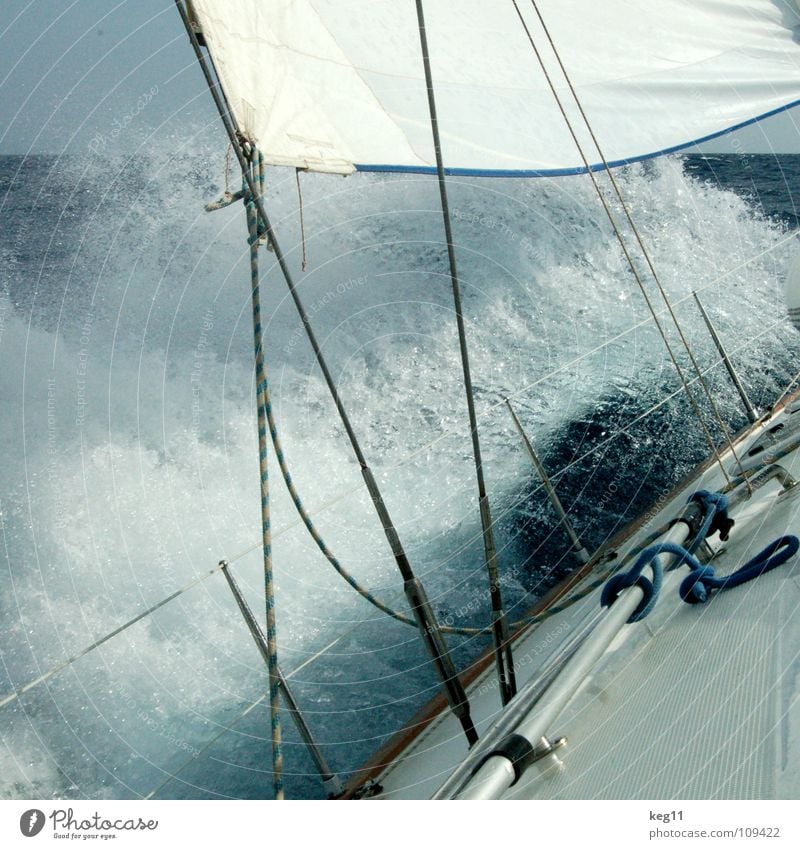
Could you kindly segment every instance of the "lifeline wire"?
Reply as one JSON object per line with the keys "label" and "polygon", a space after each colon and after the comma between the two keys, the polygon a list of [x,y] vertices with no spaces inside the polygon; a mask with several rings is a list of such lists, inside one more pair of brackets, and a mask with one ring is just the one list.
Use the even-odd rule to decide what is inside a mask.
{"label": "lifeline wire", "polygon": [[600,156],[605,170],[638,245],[685,348],[707,398],[735,460],[741,466],[739,459],[732,441],[731,436],[706,383],[702,378],[699,366],[668,296],[662,284],[650,254],[634,221],[620,188],[586,114],[557,48],[535,0],[530,0],[538,18],[585,125]]}
{"label": "lifeline wire", "polygon": [[46,681],[55,675],[127,629],[195,586],[217,571],[221,568],[217,566],[192,580],[184,586],[97,640],[76,654],[56,665],[23,686],[0,698],[0,709],[15,700],[34,687]]}
{"label": "lifeline wire", "polygon": [[[219,571],[221,567],[217,565],[99,639],[73,656],[58,664],[20,688],[0,698],[0,708],[19,698],[23,694],[52,677],[92,651]],[[641,421],[681,393],[681,388],[664,397],[617,432],[552,474],[554,480],[601,450],[618,437],[628,433],[629,428]],[[409,618],[397,612],[359,584],[336,559],[342,577],[371,603],[392,617],[406,624],[416,624]],[[441,632],[464,636],[487,635],[490,629],[446,626],[441,626]],[[777,321],[746,342],[734,349],[734,354],[744,350],[753,342],[770,332],[783,322]],[[510,627],[514,630],[547,619],[548,612],[530,618],[512,622]],[[317,512],[324,511],[356,491],[355,486],[319,506]],[[226,559],[231,564],[261,547],[261,543],[257,543]],[[296,504],[304,525],[311,521],[301,501]],[[282,472],[288,473],[282,451],[276,448]],[[296,522],[288,525],[276,533],[273,538],[288,532],[296,526]],[[527,498],[543,489],[541,484],[523,496]],[[722,363],[720,359],[705,370],[705,375]],[[523,499],[510,505],[507,512],[515,508]],[[326,558],[335,557],[326,546]],[[268,400],[267,408],[272,416],[271,404]],[[407,463],[415,454],[402,461]],[[582,596],[570,596],[576,600]],[[554,607],[548,610],[557,613]],[[794,379],[800,378],[800,372]]]}
{"label": "lifeline wire", "polygon": [[[572,138],[585,165],[590,178],[627,262],[656,325],[675,369],[692,404],[698,421],[704,432],[709,446],[717,461],[726,481],[731,482],[711,434],[704,420],[696,400],[690,390],[686,378],[668,339],[665,331],[658,319],[657,314],[621,233],[608,203],[602,192],[575,131],[535,42],[516,0],[512,0],[516,12]],[[538,9],[532,0],[534,7],[538,13]],[[731,450],[732,445],[728,439]]]}

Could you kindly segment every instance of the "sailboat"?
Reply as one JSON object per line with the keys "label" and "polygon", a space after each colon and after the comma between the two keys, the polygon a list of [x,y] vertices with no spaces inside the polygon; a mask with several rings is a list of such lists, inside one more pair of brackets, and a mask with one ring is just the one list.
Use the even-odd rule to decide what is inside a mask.
{"label": "sailboat", "polygon": [[[273,251],[305,327],[402,577],[406,600],[440,681],[441,693],[342,788],[336,784],[330,795],[421,798],[766,797],[790,795],[794,789],[792,697],[785,693],[800,635],[793,621],[799,590],[787,563],[797,554],[794,460],[800,426],[794,402],[756,414],[717,335],[715,339],[748,414],[749,426],[736,436],[728,432],[613,173],[615,167],[676,151],[799,103],[798,8],[783,2],[685,3],[438,2],[349,4],[309,0],[269,3],[197,1],[178,6],[242,169],[250,225],[262,480],[266,481],[267,431],[275,435],[263,358],[257,256],[259,239]],[[567,530],[579,568],[512,629],[503,603],[489,496],[486,491],[447,182],[456,176],[530,177],[589,173],[620,246],[708,440],[711,457],[662,499],[656,510],[590,556],[572,527],[510,401],[509,411]],[[351,424],[280,248],[262,197],[265,165],[346,175],[356,171],[424,173],[437,177],[471,437],[491,608],[491,648],[459,676],[443,629],[408,556]],[[270,671],[273,729],[277,729],[280,697],[290,691],[279,672],[270,571],[269,515],[264,513],[268,637],[243,608]],[[336,779],[302,728],[325,783]],[[664,327],[672,324],[685,350],[679,353]],[[274,767],[280,769],[280,737],[273,737]],[[726,435],[721,447],[711,432],[719,429]],[[711,409],[700,410],[704,392]]]}
{"label": "sailboat", "polygon": [[[787,0],[646,0],[640,3],[539,0],[438,0],[357,4],[331,0],[175,0],[243,180],[209,203],[208,213],[240,203],[246,210],[252,316],[260,484],[265,612],[254,609],[232,557],[197,579],[224,580],[236,607],[242,638],[252,638],[266,667],[271,762],[263,795],[286,796],[287,732],[295,736],[318,777],[316,795],[333,799],[792,798],[798,794],[798,578],[800,402],[791,383],[759,410],[751,401],[729,345],[703,305],[702,294],[757,258],[708,273],[692,298],[674,299],[627,194],[624,172],[800,105],[800,8]],[[587,546],[575,517],[559,496],[560,469],[546,468],[531,432],[531,401],[544,376],[532,374],[515,390],[476,378],[471,328],[492,318],[469,314],[459,227],[468,213],[451,205],[453,186],[460,180],[584,180],[605,223],[597,238],[611,241],[630,286],[626,298],[637,298],[671,380],[669,395],[640,413],[643,421],[677,397],[707,455],[703,463],[664,470],[672,483],[654,499],[631,491],[632,520],[595,546]],[[446,319],[454,345],[449,367],[462,383],[458,455],[469,460],[481,582],[447,571],[469,589],[457,610],[441,601],[440,576],[421,566],[386,493],[388,469],[375,470],[321,338],[294,262],[282,249],[280,226],[270,220],[270,175],[280,168],[295,172],[298,191],[311,172],[349,181],[360,175],[417,175],[438,188],[437,230],[424,239],[424,254],[453,298]],[[343,774],[333,762],[348,740],[322,742],[324,713],[308,703],[283,657],[272,538],[274,490],[284,485],[315,550],[365,602],[408,634],[397,650],[426,658],[409,672],[409,688],[429,693],[389,736],[377,730],[367,760]],[[363,511],[377,517],[394,572],[394,594],[370,585],[335,554],[292,474],[292,451],[284,450],[269,379],[270,341],[267,295],[284,285],[326,391],[338,438],[347,445],[364,487]],[[487,408],[505,418],[503,436],[528,462],[569,567],[532,604],[513,595],[485,453]],[[4,708],[181,595],[182,588],[3,697]],[[712,367],[698,359],[696,333],[687,331],[687,306],[701,318],[705,343],[718,353]],[[800,311],[800,268],[787,272],[788,313],[764,318],[785,323]],[[310,660],[326,662],[335,703],[337,648],[347,634],[321,647]],[[612,468],[593,501],[601,509],[618,489]],[[419,475],[443,437],[439,436],[415,450]],[[590,304],[570,317],[578,333],[597,317]],[[733,405],[746,424],[734,432],[728,415]],[[177,773],[173,771],[149,794],[156,797]],[[435,490],[457,485],[451,479],[427,483]],[[499,234],[495,222],[484,228],[488,240]],[[686,256],[685,277],[693,277],[692,256]],[[450,559],[457,564],[464,550],[455,545]],[[180,771],[206,752],[194,750]],[[342,296],[358,284],[342,280]]]}

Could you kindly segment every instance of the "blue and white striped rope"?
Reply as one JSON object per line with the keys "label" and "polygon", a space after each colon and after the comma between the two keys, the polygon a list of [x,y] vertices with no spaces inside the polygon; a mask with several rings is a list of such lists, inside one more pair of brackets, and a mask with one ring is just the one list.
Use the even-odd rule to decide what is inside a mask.
{"label": "blue and white striped rope", "polygon": [[[271,536],[267,440],[267,381],[263,354],[258,257],[259,238],[257,215],[253,197],[246,193],[246,205],[249,236],[255,364],[257,395],[259,454],[264,572],[267,630],[269,692],[271,727],[273,784],[276,799],[284,799],[282,739],[280,717],[280,682],[278,668],[277,630]],[[263,196],[264,169],[262,157],[258,151],[253,151],[251,162],[251,175]]]}

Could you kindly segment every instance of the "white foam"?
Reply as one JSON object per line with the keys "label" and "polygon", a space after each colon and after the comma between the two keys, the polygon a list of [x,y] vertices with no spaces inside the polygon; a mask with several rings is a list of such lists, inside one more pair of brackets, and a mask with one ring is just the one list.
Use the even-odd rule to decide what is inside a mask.
{"label": "white foam", "polygon": [[[107,192],[103,170],[68,176],[87,203],[77,225],[61,224],[60,238],[81,242],[70,264],[15,269],[8,297],[25,282],[40,289],[31,309],[5,310],[0,345],[8,367],[1,374],[0,442],[5,460],[3,527],[11,579],[3,597],[4,689],[23,684],[225,558],[259,541],[258,488],[246,247],[240,209],[205,216],[201,206],[220,190],[208,176],[217,165],[154,158]],[[435,183],[427,179],[356,175],[348,180],[303,177],[309,272],[298,275],[300,292],[411,559],[439,593],[444,578],[464,581],[461,592],[474,594],[480,577],[478,517],[455,328]],[[211,738],[217,723],[263,691],[263,667],[219,575],[15,703],[0,772],[6,796],[146,793],[169,770]],[[499,401],[645,318],[645,310],[584,177],[551,182],[451,180],[450,188],[488,482],[498,516],[529,467]],[[277,415],[294,479],[332,549],[366,584],[397,599],[397,575],[336,415],[270,254],[262,250],[266,347]],[[685,178],[677,161],[618,175],[670,293],[680,298],[778,240],[782,232],[733,195]],[[287,667],[366,612],[300,529],[273,462],[273,512],[281,640]],[[669,379],[657,334],[647,326],[519,396],[521,414],[534,437],[541,440],[610,391],[639,392]],[[778,255],[755,262],[705,294],[723,335],[740,341],[742,315],[750,334],[779,316]],[[299,266],[300,249],[293,181],[276,172],[269,199],[292,268]],[[256,610],[262,609],[258,552],[235,567]],[[771,337],[737,358],[746,373],[767,372],[763,353],[773,351]],[[712,351],[689,302],[679,309],[705,361]],[[403,459],[437,439],[435,445],[406,464]],[[353,489],[328,510],[315,510]]]}

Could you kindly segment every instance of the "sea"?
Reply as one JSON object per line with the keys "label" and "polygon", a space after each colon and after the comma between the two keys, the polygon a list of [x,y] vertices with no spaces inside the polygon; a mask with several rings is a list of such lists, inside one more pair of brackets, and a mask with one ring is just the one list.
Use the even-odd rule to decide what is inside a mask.
{"label": "sea", "polygon": [[[0,157],[0,397],[2,573],[0,584],[0,798],[269,798],[274,794],[266,669],[217,564],[224,559],[260,621],[265,613],[248,247],[241,203],[206,213],[204,206],[239,188],[219,147],[117,155]],[[575,566],[567,538],[547,500],[505,404],[512,403],[586,548],[595,552],[709,454],[709,446],[652,317],[586,176],[523,180],[450,178],[449,191],[484,466],[494,523],[504,604],[513,622]],[[270,171],[265,199],[322,350],[411,563],[443,624],[479,628],[489,623],[489,595],[454,310],[436,181],[413,175],[316,176]],[[618,182],[726,429],[735,433],[747,419],[691,295],[696,291],[723,340],[753,406],[765,411],[796,379],[800,336],[787,320],[782,281],[797,246],[800,157],[796,156],[694,155],[663,158],[617,171]],[[436,678],[415,630],[375,609],[333,570],[300,520],[270,452],[270,503],[280,665],[331,767],[347,777],[438,691]],[[326,546],[359,583],[396,610],[406,612],[399,574],[361,479],[359,468],[274,259],[266,246],[261,249],[264,343],[275,417],[293,482]],[[715,443],[725,438],[655,283],[635,245],[632,253],[663,330]],[[288,714],[282,715],[284,784],[289,798],[322,798],[325,793]],[[488,646],[485,636],[448,637],[455,662],[462,669]]]}

